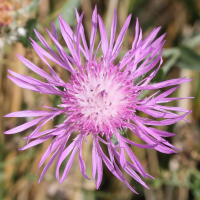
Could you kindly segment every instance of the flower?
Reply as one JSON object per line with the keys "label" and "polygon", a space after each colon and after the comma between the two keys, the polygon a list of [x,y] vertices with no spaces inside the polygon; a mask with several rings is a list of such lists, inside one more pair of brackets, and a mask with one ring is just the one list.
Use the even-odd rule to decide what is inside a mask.
{"label": "flower", "polygon": [[34,3],[32,2],[30,3],[26,2],[28,3],[23,2],[23,4],[19,2],[21,1],[4,0],[0,0],[0,50],[3,50],[7,44],[10,45],[14,43],[19,40],[22,41],[27,34],[29,30],[26,30],[27,26],[31,24],[31,22],[33,26],[33,23],[31,19],[29,19],[31,15],[32,11],[32,9],[36,7],[39,2],[39,1]]}
{"label": "flower", "polygon": [[1,10],[0,15],[0,26],[7,25],[11,23],[12,21],[12,9],[13,11],[12,4],[9,2],[4,0],[0,0],[0,12]]}
{"label": "flower", "polygon": [[[83,13],[80,17],[76,9],[76,16],[78,22],[76,36],[73,32],[69,25],[59,16],[61,33],[71,53],[71,56],[67,54],[59,43],[55,27],[53,23],[51,25],[52,33],[46,30],[58,49],[59,56],[55,53],[40,34],[35,30],[36,35],[47,51],[42,48],[31,38],[31,44],[39,56],[47,65],[52,75],[50,75],[23,57],[18,55],[19,59],[30,69],[47,80],[45,83],[33,78],[27,76],[21,75],[9,70],[12,76],[8,76],[14,83],[23,88],[46,94],[61,95],[62,103],[56,108],[47,107],[52,111],[35,111],[29,110],[10,113],[4,117],[40,117],[5,132],[5,134],[12,134],[20,132],[38,124],[37,128],[27,137],[27,145],[20,150],[24,150],[44,142],[50,138],[54,138],[53,142],[48,148],[41,159],[38,168],[40,168],[46,159],[51,155],[50,159],[44,168],[38,182],[40,182],[51,164],[57,155],[56,178],[62,183],[67,175],[71,166],[75,155],[78,150],[80,169],[85,178],[89,179],[85,172],[86,168],[82,155],[82,143],[86,139],[87,135],[91,134],[93,138],[92,157],[92,174],[97,190],[100,186],[103,174],[103,168],[102,163],[104,162],[107,167],[118,179],[122,181],[134,192],[137,193],[129,184],[124,177],[118,165],[137,181],[145,187],[148,188],[144,181],[139,177],[138,173],[144,177],[152,177],[146,173],[143,167],[132,151],[130,145],[142,148],[153,148],[166,154],[175,153],[177,148],[161,137],[166,137],[173,136],[174,134],[151,127],[154,126],[162,126],[172,124],[184,118],[190,111],[181,108],[164,106],[163,103],[181,99],[167,97],[180,86],[176,86],[160,94],[156,92],[152,95],[144,99],[138,97],[145,90],[153,90],[165,87],[177,85],[191,80],[184,78],[174,79],[152,84],[150,82],[156,74],[162,64],[163,40],[165,34],[154,40],[161,27],[153,29],[151,33],[142,41],[142,30],[140,29],[138,19],[136,22],[135,37],[131,48],[117,65],[113,63],[121,49],[123,39],[131,19],[131,15],[128,16],[115,42],[115,37],[117,21],[116,9],[114,12],[110,38],[110,42],[108,44],[107,34],[102,19],[97,13],[97,8],[95,7],[92,17],[92,27],[89,48],[86,41],[82,24]],[[59,65],[71,73],[70,81],[66,83],[59,77],[46,60],[47,58]],[[42,126],[50,120],[63,113],[66,115],[65,121],[52,129],[40,132],[39,131]],[[138,144],[122,136],[118,131],[129,129],[142,140],[147,144]],[[97,24],[99,24],[101,40],[93,56]],[[59,176],[59,169],[62,162],[71,153],[61,178]],[[79,133],[72,143],[66,147],[66,144],[73,131],[78,131]],[[144,118],[137,115],[136,111],[141,111],[153,117],[155,119]],[[100,45],[103,53],[99,62],[95,59]],[[99,143],[107,144],[108,152],[107,156],[103,151]],[[170,111],[180,111],[186,113],[180,116]],[[125,152],[126,151],[132,162],[126,161]],[[85,58],[85,64],[81,62],[80,52]],[[111,140],[113,136],[118,140],[116,145]],[[164,118],[157,122],[156,118]],[[80,43],[80,37],[81,37],[83,46]],[[139,81],[138,82],[138,78],[143,78]]]}

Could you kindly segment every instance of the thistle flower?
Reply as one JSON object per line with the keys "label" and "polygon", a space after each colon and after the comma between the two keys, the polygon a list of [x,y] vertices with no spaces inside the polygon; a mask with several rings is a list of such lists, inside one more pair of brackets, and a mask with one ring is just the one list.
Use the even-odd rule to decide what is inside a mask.
{"label": "thistle flower", "polygon": [[[119,180],[124,182],[133,192],[137,193],[128,183],[120,170],[119,165],[131,176],[146,188],[148,187],[138,174],[144,177],[152,177],[146,173],[143,167],[132,151],[130,145],[142,148],[153,148],[160,152],[168,154],[175,153],[177,148],[172,145],[162,137],[172,136],[175,134],[153,128],[152,126],[162,126],[172,124],[184,118],[191,111],[176,107],[169,107],[161,104],[182,98],[169,98],[168,96],[180,86],[176,86],[160,94],[156,92],[152,95],[140,100],[139,95],[145,90],[152,90],[180,84],[191,80],[185,78],[181,78],[169,80],[154,84],[150,84],[150,82],[156,74],[162,64],[163,40],[165,34],[154,40],[161,27],[154,29],[143,41],[142,34],[138,20],[136,21],[135,36],[132,47],[123,57],[119,63],[115,66],[114,61],[120,52],[124,36],[128,28],[131,19],[131,15],[128,16],[115,42],[115,38],[117,19],[116,11],[115,9],[111,28],[110,41],[108,42],[106,31],[102,19],[97,13],[97,8],[95,7],[92,17],[92,27],[89,48],[86,41],[82,24],[83,14],[80,17],[76,9],[76,15],[78,23],[75,35],[69,25],[60,17],[60,29],[71,55],[67,54],[59,43],[55,27],[53,23],[51,25],[52,33],[47,30],[48,34],[55,44],[57,48],[59,56],[53,51],[41,35],[35,30],[36,35],[46,49],[46,51],[31,38],[31,43],[37,54],[47,65],[52,75],[50,75],[23,57],[18,55],[19,59],[30,69],[47,80],[45,83],[33,78],[27,76],[21,75],[9,70],[10,74],[9,78],[20,87],[42,93],[58,95],[61,97],[62,103],[56,108],[47,107],[52,111],[35,111],[31,110],[14,112],[7,115],[4,117],[40,117],[5,132],[5,134],[12,134],[20,132],[38,124],[37,128],[27,137],[27,145],[20,150],[24,150],[44,142],[53,137],[53,141],[42,157],[38,167],[39,169],[47,158],[51,156],[40,177],[39,182],[41,181],[49,167],[57,156],[56,177],[62,183],[66,177],[72,164],[75,155],[78,150],[79,158],[80,170],[85,178],[89,179],[85,172],[86,168],[82,155],[82,143],[86,140],[88,135],[92,135],[93,140],[92,155],[92,175],[97,189],[99,188],[102,180],[103,172],[103,161],[106,166]],[[71,77],[68,83],[64,82],[56,73],[49,64],[47,58],[59,65],[71,73]],[[39,131],[42,126],[50,120],[63,113],[66,115],[65,121],[52,129],[40,132]],[[122,136],[119,132],[119,130],[129,129],[142,140],[146,143],[144,144],[138,144]],[[94,54],[94,46],[97,29],[97,24],[99,25],[101,40]],[[69,159],[60,179],[59,175],[59,168],[68,155]],[[80,132],[70,145],[65,146],[73,131]],[[141,111],[153,117],[153,119],[138,116],[136,111]],[[97,52],[101,45],[102,52],[104,52],[99,62],[96,58]],[[103,152],[100,143],[107,145],[108,151],[108,156]],[[126,161],[125,152],[126,151],[132,162]],[[115,145],[111,140],[114,135],[118,141]],[[85,64],[81,62],[80,52],[85,58]],[[180,116],[171,111],[176,111],[185,112]],[[139,76],[144,78],[138,82]],[[163,118],[157,122],[156,118]],[[80,37],[82,40],[82,46],[80,42]]]}

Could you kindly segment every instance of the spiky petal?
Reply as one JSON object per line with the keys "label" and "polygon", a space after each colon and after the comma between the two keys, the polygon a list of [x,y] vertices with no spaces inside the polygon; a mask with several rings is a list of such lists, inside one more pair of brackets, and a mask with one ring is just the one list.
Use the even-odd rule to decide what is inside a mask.
{"label": "spiky petal", "polygon": [[[182,119],[191,112],[181,108],[165,106],[161,104],[180,99],[167,97],[179,87],[177,85],[191,80],[184,78],[174,79],[154,84],[149,84],[162,64],[163,40],[164,34],[154,41],[154,40],[160,28],[153,29],[147,38],[142,39],[142,31],[139,27],[139,23],[137,18],[136,25],[135,38],[132,45],[132,49],[128,51],[117,65],[113,63],[121,49],[122,42],[132,17],[128,16],[114,44],[114,40],[116,31],[117,17],[115,9],[112,24],[110,42],[108,41],[104,25],[100,16],[97,16],[97,8],[95,7],[92,17],[92,28],[91,33],[90,44],[88,47],[85,39],[84,30],[82,23],[83,13],[80,17],[76,9],[76,15],[78,22],[76,35],[74,34],[69,25],[59,16],[61,33],[72,55],[67,54],[59,43],[58,38],[54,24],[51,23],[52,33],[46,30],[58,49],[59,56],[53,51],[41,35],[35,30],[36,35],[47,51],[42,48],[31,38],[31,43],[38,55],[47,65],[52,75],[50,75],[26,59],[19,55],[19,59],[30,69],[47,80],[45,83],[33,78],[27,76],[21,75],[9,70],[10,74],[9,78],[20,87],[42,93],[60,95],[62,102],[57,108],[48,108],[52,111],[21,111],[10,113],[4,117],[40,117],[36,119],[14,128],[5,132],[5,134],[12,134],[20,132],[38,124],[38,127],[27,138],[27,145],[20,150],[27,149],[36,145],[42,143],[51,138],[54,138],[52,143],[45,152],[39,164],[38,168],[40,168],[46,159],[51,155],[50,159],[46,165],[40,177],[39,182],[41,181],[49,167],[57,156],[56,178],[62,183],[67,175],[72,164],[75,155],[78,151],[79,159],[80,169],[84,177],[89,179],[85,172],[86,168],[82,155],[82,144],[86,137],[91,134],[93,138],[92,159],[92,175],[98,189],[101,183],[103,175],[103,161],[107,167],[118,179],[122,181],[134,192],[137,193],[128,183],[119,169],[118,164],[131,176],[146,188],[149,188],[139,176],[154,178],[145,172],[143,167],[132,151],[129,144],[141,148],[154,148],[159,151],[167,154],[176,152],[176,148],[162,138],[174,135],[168,132],[159,130],[150,126],[162,126],[172,124]],[[70,82],[66,83],[60,78],[49,64],[46,58],[54,62],[70,72],[71,72]],[[65,114],[67,119],[61,124],[56,126],[52,129],[40,132],[38,131],[46,122],[61,114]],[[144,144],[138,144],[122,136],[118,130],[130,129],[136,135],[146,143]],[[152,96],[140,100],[139,95],[145,90],[153,90],[169,86],[176,86],[160,94],[156,91]],[[99,24],[101,40],[93,57],[95,38],[97,30],[97,23]],[[60,165],[68,156],[70,156],[60,180],[59,173]],[[66,147],[66,145],[73,131],[78,131],[79,133],[72,143]],[[155,119],[144,118],[136,115],[136,111],[141,111],[153,117]],[[101,44],[103,55],[98,63],[96,58],[96,54]],[[108,155],[105,155],[100,145],[100,142],[108,146]],[[111,137],[114,135],[116,137],[118,144],[111,143]],[[85,57],[86,62],[81,64],[80,53]],[[186,113],[179,116],[171,111],[178,111]],[[125,155],[126,151],[132,162],[127,161]],[[83,46],[79,43],[81,37]],[[163,118],[157,122],[156,118]],[[152,72],[146,77],[147,72]],[[74,64],[76,68],[72,67]],[[137,80],[142,77],[140,81]]]}

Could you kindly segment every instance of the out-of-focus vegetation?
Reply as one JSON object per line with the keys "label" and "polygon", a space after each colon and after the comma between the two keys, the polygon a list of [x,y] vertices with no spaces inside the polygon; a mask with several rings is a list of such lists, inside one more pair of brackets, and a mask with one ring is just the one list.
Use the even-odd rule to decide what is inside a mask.
{"label": "out-of-focus vegetation", "polygon": [[[111,200],[115,199],[140,200],[200,200],[200,81],[200,0],[55,0],[0,0],[0,108],[0,199],[8,200]],[[147,36],[154,27],[162,26],[160,35],[166,31],[166,38],[165,51],[163,52],[164,64],[154,80],[156,82],[163,80],[185,76],[194,80],[182,85],[173,96],[186,97],[194,95],[195,99],[188,99],[172,103],[187,109],[193,109],[192,113],[188,118],[192,123],[179,122],[174,126],[160,127],[177,134],[168,140],[182,150],[175,155],[167,155],[159,153],[152,149],[148,150],[133,148],[135,154],[149,173],[156,178],[155,180],[145,179],[151,189],[145,189],[125,174],[124,175],[130,183],[140,194],[136,195],[129,190],[126,185],[118,180],[105,168],[100,191],[96,191],[94,182],[87,180],[80,174],[78,159],[75,159],[69,174],[63,183],[59,184],[54,177],[55,163],[49,169],[42,182],[38,184],[38,177],[35,176],[40,158],[51,142],[50,141],[28,150],[22,152],[17,150],[25,144],[23,137],[30,134],[32,129],[15,135],[3,135],[4,131],[31,119],[28,118],[16,119],[17,118],[3,119],[4,115],[11,112],[25,109],[34,110],[44,109],[42,105],[55,106],[59,104],[59,97],[41,94],[19,88],[7,78],[7,68],[21,74],[35,77],[36,75],[20,63],[16,54],[21,54],[43,69],[47,71],[47,67],[38,57],[31,47],[29,37],[35,38],[33,28],[38,30],[56,52],[56,49],[45,30],[45,27],[50,28],[50,22],[54,20],[56,28],[59,32],[59,23],[58,18],[59,12],[72,28],[76,31],[76,24],[74,7],[84,14],[83,22],[87,41],[89,41],[91,29],[91,15],[96,3],[98,7],[98,12],[103,18],[107,32],[109,33],[114,9],[116,6],[118,15],[118,33],[128,14],[132,13],[133,17],[123,43],[123,48],[119,58],[129,49],[134,38],[135,20],[137,16],[143,31],[143,37]],[[89,136],[87,144],[83,145],[83,155],[86,163],[88,176],[92,178],[91,151],[92,140]],[[52,66],[63,80],[68,81],[70,74],[52,62]],[[43,130],[48,129],[61,122],[64,118],[60,117],[44,126]],[[138,143],[142,142],[133,134],[128,131],[128,136]],[[65,43],[59,34],[61,44],[65,47]],[[99,41],[99,34],[95,40]]]}

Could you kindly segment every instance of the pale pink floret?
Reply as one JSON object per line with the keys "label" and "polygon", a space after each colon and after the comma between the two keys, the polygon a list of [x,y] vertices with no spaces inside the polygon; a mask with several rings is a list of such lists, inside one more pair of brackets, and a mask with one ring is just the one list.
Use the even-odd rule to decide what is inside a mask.
{"label": "pale pink floret", "polygon": [[[4,117],[40,117],[31,121],[5,132],[5,134],[12,134],[20,132],[33,126],[39,124],[37,128],[27,138],[27,145],[20,150],[24,150],[41,143],[51,138],[55,138],[41,159],[38,170],[47,158],[51,156],[40,177],[39,182],[41,181],[49,167],[57,156],[56,178],[62,183],[67,175],[72,164],[75,154],[79,153],[79,159],[80,169],[84,177],[89,179],[85,172],[86,168],[85,164],[82,158],[82,144],[88,134],[92,134],[93,139],[92,158],[92,175],[98,189],[101,183],[103,174],[103,161],[107,167],[118,179],[122,181],[134,192],[136,192],[125,179],[118,166],[118,164],[131,176],[146,188],[149,188],[138,175],[138,173],[145,177],[153,178],[145,172],[143,167],[132,151],[129,145],[131,145],[142,148],[154,148],[159,151],[167,154],[174,153],[176,148],[164,139],[162,138],[174,135],[168,132],[159,130],[151,126],[157,126],[170,125],[184,118],[190,111],[181,108],[165,106],[161,104],[180,99],[167,97],[180,86],[176,86],[160,94],[156,91],[152,96],[140,100],[139,96],[143,90],[152,90],[175,85],[190,81],[189,79],[183,78],[169,80],[154,84],[149,84],[159,69],[162,63],[163,41],[165,34],[154,40],[160,28],[153,29],[147,38],[142,41],[142,30],[140,29],[138,20],[136,21],[135,38],[132,45],[132,49],[128,51],[117,65],[113,64],[121,49],[124,36],[128,28],[131,18],[131,14],[126,20],[115,42],[115,37],[117,21],[116,9],[114,13],[111,29],[110,42],[108,42],[106,31],[101,17],[97,15],[97,8],[95,7],[92,17],[92,27],[89,47],[87,46],[82,23],[83,13],[80,17],[76,9],[76,16],[78,22],[76,36],[73,32],[68,24],[60,17],[60,27],[62,35],[72,55],[67,54],[59,43],[57,34],[53,23],[51,24],[52,34],[47,30],[49,35],[55,44],[58,50],[59,56],[53,51],[41,35],[35,30],[36,35],[47,50],[45,50],[41,47],[31,38],[31,43],[38,55],[47,65],[52,75],[50,75],[26,59],[19,55],[19,59],[30,69],[47,80],[45,83],[33,78],[27,76],[21,75],[9,70],[12,76],[8,76],[13,82],[23,88],[46,94],[53,94],[61,96],[62,102],[57,108],[48,108],[52,111],[22,111],[11,113]],[[49,64],[46,57],[67,70],[72,74],[69,83],[65,83],[56,73]],[[63,113],[66,115],[66,120],[61,124],[56,126],[52,129],[41,132],[39,132],[40,128],[51,119]],[[118,131],[128,128],[147,144],[138,144],[123,137]],[[101,40],[94,54],[94,46],[97,29],[97,24],[99,25]],[[71,154],[61,178],[59,176],[59,169],[61,164],[70,153]],[[155,118],[164,118],[160,121],[141,117],[136,115],[137,110],[145,113]],[[73,131],[79,131],[79,134],[70,145],[66,147],[67,142]],[[96,54],[101,44],[103,55],[98,63],[96,58]],[[109,156],[105,155],[99,143],[107,144]],[[137,78],[142,76],[151,71],[151,73],[143,78],[140,82],[136,83]],[[117,145],[111,142],[111,138],[114,133],[118,143]],[[180,116],[170,111],[177,111],[186,113]],[[84,64],[81,61],[80,53],[82,53],[86,60]],[[126,161],[125,152],[126,151],[132,162]],[[81,37],[83,46],[79,43]],[[65,88],[61,91],[58,86]],[[76,65],[75,69],[72,65]]]}

